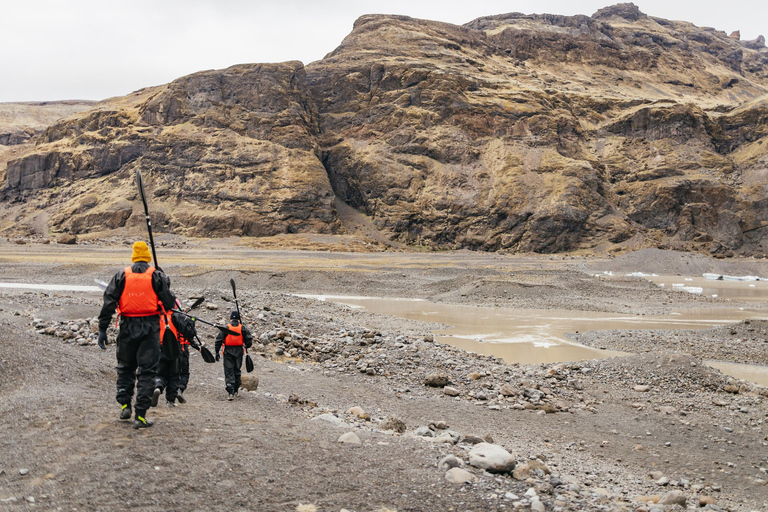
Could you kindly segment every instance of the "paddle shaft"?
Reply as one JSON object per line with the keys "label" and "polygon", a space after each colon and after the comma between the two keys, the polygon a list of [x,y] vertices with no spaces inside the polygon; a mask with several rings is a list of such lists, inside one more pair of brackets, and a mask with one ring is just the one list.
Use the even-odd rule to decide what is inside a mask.
{"label": "paddle shaft", "polygon": [[[232,288],[233,293],[233,297],[236,305],[236,308],[241,326],[243,325],[243,320],[240,312],[238,299],[237,298],[236,291],[236,287],[234,279],[230,279],[230,283]],[[248,348],[244,346],[245,350],[246,356],[248,356]]]}
{"label": "paddle shaft", "polygon": [[155,266],[157,269],[161,270],[158,263],[155,246],[153,238],[151,222],[145,192],[144,185],[141,173],[139,169],[136,170],[136,179],[144,209],[146,222],[150,244]]}
{"label": "paddle shaft", "polygon": [[214,327],[229,335],[237,335],[237,333],[231,330],[226,327],[210,322],[206,321],[177,309],[173,309],[172,311],[186,316],[190,318],[194,321],[198,321],[207,325],[213,326]]}

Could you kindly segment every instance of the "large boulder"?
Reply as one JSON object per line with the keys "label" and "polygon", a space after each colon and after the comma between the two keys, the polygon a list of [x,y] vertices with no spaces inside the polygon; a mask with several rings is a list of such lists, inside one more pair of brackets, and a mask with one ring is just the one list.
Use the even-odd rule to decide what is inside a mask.
{"label": "large boulder", "polygon": [[514,470],[516,463],[515,457],[500,446],[488,443],[478,443],[469,451],[469,463],[473,466],[487,471],[493,473],[508,473]]}

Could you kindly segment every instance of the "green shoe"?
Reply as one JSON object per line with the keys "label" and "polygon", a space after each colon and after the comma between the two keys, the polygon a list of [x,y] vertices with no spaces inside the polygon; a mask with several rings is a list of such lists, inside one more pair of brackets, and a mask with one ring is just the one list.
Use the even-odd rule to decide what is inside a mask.
{"label": "green shoe", "polygon": [[132,414],[131,405],[129,404],[123,404],[122,407],[120,415],[120,420],[125,420],[130,419],[130,418]]}
{"label": "green shoe", "polygon": [[153,426],[154,422],[141,416],[137,416],[134,422],[133,428],[136,429],[148,428],[152,426]]}

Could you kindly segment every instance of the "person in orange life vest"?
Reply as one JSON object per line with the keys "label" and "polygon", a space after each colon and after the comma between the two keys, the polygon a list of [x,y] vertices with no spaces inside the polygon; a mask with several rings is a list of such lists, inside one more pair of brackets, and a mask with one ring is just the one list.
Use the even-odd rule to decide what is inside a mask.
{"label": "person in orange life vest", "polygon": [[174,307],[176,299],[170,288],[170,281],[162,271],[149,266],[151,256],[147,243],[140,241],[133,244],[131,257],[133,264],[117,272],[110,281],[103,295],[103,304],[99,317],[98,346],[104,350],[108,341],[106,331],[118,306],[120,319],[116,353],[117,361],[116,401],[122,406],[120,419],[130,419],[133,394],[136,389],[134,428],[147,428],[154,423],[146,418],[146,412],[150,408],[160,354],[160,329],[159,317],[161,304],[166,310]]}
{"label": "person in orange life vest", "polygon": [[231,335],[227,335],[220,331],[217,336],[215,342],[216,361],[219,361],[222,347],[223,345],[223,362],[226,388],[228,395],[228,400],[233,400],[237,394],[241,384],[241,370],[244,353],[243,347],[248,348],[252,347],[253,339],[249,331],[240,324],[240,317],[238,311],[232,311],[230,315],[230,324],[227,326],[229,330],[239,333],[237,336]]}
{"label": "person in orange life vest", "polygon": [[[165,390],[168,407],[175,407],[177,398],[180,403],[186,403],[185,397],[179,392],[180,384],[180,369],[181,357],[174,360],[167,360],[161,349],[161,354],[151,405],[156,406],[161,395]],[[187,373],[188,371],[188,356],[189,344],[188,339],[194,339],[196,332],[194,321],[172,311],[160,315],[160,333],[164,332],[167,321],[170,321],[169,326],[180,343],[182,351],[187,350]]]}

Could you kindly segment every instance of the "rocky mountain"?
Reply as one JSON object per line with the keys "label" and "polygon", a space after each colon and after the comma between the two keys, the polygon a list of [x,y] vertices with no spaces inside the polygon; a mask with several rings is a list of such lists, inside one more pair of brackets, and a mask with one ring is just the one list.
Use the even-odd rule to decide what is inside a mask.
{"label": "rocky mountain", "polygon": [[23,144],[27,142],[34,136],[39,134],[47,127],[63,117],[87,110],[93,107],[96,102],[80,100],[70,101],[32,102],[8,103],[0,103],[0,146],[9,146]]}
{"label": "rocky mountain", "polygon": [[661,247],[725,254],[765,254],[762,238],[768,227],[768,50],[762,37],[749,42],[710,28],[647,16],[632,4],[619,4],[586,16],[504,14],[477,19],[462,26],[398,16],[363,15],[338,48],[319,62],[245,65],[187,76],[169,84],[103,102],[93,109],[54,123],[0,170],[6,176],[0,211],[0,231],[9,234],[32,234],[41,230],[94,235],[142,223],[131,177],[140,167],[153,194],[154,223],[160,230],[196,236],[263,235],[291,232],[343,233],[348,226],[340,212],[354,208],[382,235],[396,241],[425,247],[546,252]]}

